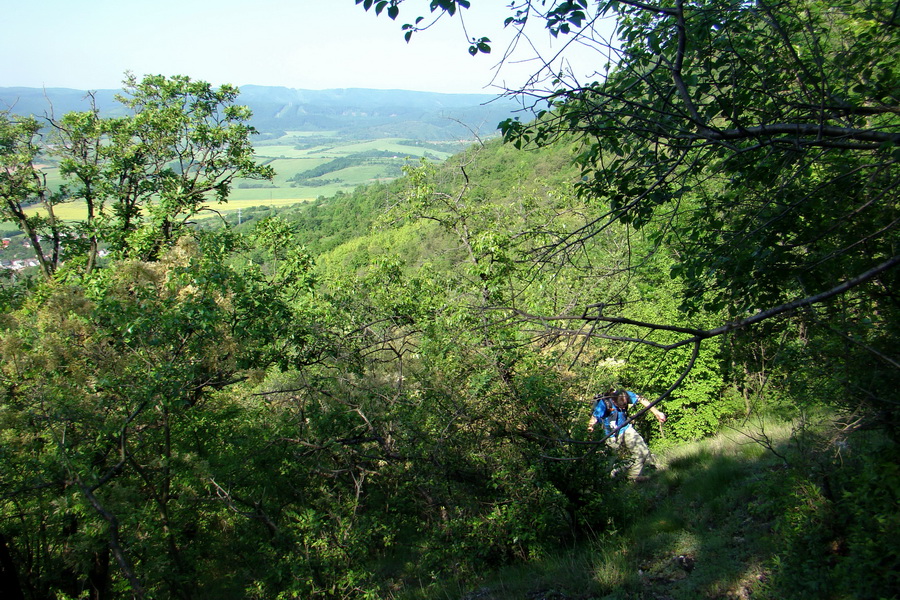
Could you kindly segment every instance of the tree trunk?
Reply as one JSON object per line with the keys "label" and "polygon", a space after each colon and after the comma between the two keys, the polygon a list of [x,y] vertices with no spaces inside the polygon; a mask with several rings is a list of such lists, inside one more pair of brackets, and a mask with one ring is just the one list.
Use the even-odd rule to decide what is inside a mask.
{"label": "tree trunk", "polygon": [[21,588],[13,559],[5,538],[0,532],[0,598],[7,600],[24,600],[24,594]]}
{"label": "tree trunk", "polygon": [[109,569],[111,554],[109,547],[107,545],[103,550],[94,554],[94,557],[88,577],[88,586],[91,600],[107,600],[111,597],[109,591]]}

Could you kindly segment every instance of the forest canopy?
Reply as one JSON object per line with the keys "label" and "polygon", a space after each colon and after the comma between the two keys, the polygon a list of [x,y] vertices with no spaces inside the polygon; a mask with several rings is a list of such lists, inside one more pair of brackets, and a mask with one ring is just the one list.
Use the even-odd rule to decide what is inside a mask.
{"label": "forest canopy", "polygon": [[[196,215],[216,211],[237,178],[266,180],[273,172],[254,161],[249,113],[236,89],[174,76],[126,77],[120,117],[103,117],[95,110],[36,118],[0,113],[0,213],[30,239],[40,266],[35,274],[7,274],[0,286],[0,590],[9,598],[446,598],[443,580],[471,590],[488,571],[508,565],[532,565],[573,548],[598,549],[630,575],[602,580],[596,571],[581,597],[718,596],[752,593],[756,598],[887,598],[896,593],[900,561],[896,538],[898,397],[897,207],[900,74],[897,9],[886,2],[537,2],[514,2],[504,24],[526,36],[533,25],[598,49],[597,77],[580,83],[561,71],[537,72],[530,87],[509,91],[532,101],[534,118],[500,123],[504,139],[478,144],[441,164],[410,164],[400,178],[239,225],[196,226]],[[710,458],[702,489],[682,515],[641,522],[644,509],[687,486],[684,476],[661,474],[644,493],[611,472],[621,458],[585,427],[596,391],[635,389],[665,410],[669,420],[657,429],[635,412],[630,420],[657,453],[766,418],[795,430],[784,446],[760,432],[755,445],[773,460],[755,470]],[[651,540],[633,547],[620,546],[631,530],[670,532],[704,514],[684,539],[702,539],[733,501],[741,526],[723,543],[743,561],[713,575],[714,550],[707,546],[692,578],[670,576],[671,560],[645,577]],[[396,21],[412,45],[437,16],[459,17],[470,1],[358,0],[362,8]],[[82,202],[87,217],[74,223],[55,218],[54,206]],[[460,51],[492,53],[491,36],[473,32]],[[592,24],[605,15],[617,20],[617,41],[601,39]],[[59,161],[61,186],[48,183],[42,158]],[[682,552],[679,573],[695,568]],[[745,544],[751,531],[766,543]]]}
{"label": "forest canopy", "polygon": [[[616,222],[650,237],[650,253],[665,252],[671,259],[670,274],[683,283],[678,299],[688,315],[703,311],[722,314],[715,328],[681,322],[678,339],[663,344],[692,344],[788,313],[820,322],[835,318],[827,307],[844,294],[871,306],[855,317],[839,310],[841,320],[869,319],[892,294],[897,262],[897,205],[900,147],[897,4],[889,2],[659,2],[527,2],[510,3],[510,16],[502,23],[524,38],[535,21],[554,37],[569,36],[573,42],[598,49],[598,79],[587,83],[554,68],[550,57],[525,87],[507,92],[533,98],[538,119],[526,123],[513,118],[500,124],[506,140],[520,147],[551,145],[570,136],[580,140],[578,195],[608,208],[574,230],[562,230],[533,257],[537,263],[566,264]],[[671,331],[672,322],[638,322],[608,310],[618,299],[597,297],[592,311],[579,306],[591,336],[604,335],[603,328],[625,322],[653,331]],[[469,8],[471,2],[429,2],[430,15],[401,26],[408,41],[442,15],[452,16]],[[865,402],[879,402],[891,427],[897,427],[896,405],[876,383],[864,387]],[[413,3],[374,2],[375,13],[388,8],[388,16],[397,20]],[[603,38],[594,25],[612,15],[618,24],[615,42]],[[882,358],[876,361],[887,368],[891,387],[896,365]],[[473,37],[469,52],[491,52]],[[534,315],[536,321],[577,315]],[[367,11],[374,4],[359,1]]]}

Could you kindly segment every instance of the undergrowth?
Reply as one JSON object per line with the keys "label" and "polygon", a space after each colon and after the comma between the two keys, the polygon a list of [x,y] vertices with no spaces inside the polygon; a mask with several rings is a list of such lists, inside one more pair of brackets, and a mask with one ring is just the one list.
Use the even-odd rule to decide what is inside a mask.
{"label": "undergrowth", "polygon": [[658,456],[660,468],[645,482],[624,487],[619,499],[626,508],[618,522],[590,540],[528,564],[511,566],[487,573],[477,585],[433,581],[390,597],[467,600],[683,600],[701,598],[805,599],[888,599],[900,597],[900,522],[896,509],[900,494],[900,476],[895,445],[877,432],[861,432],[836,442],[830,431],[798,431],[789,424],[769,424],[724,432],[709,439],[668,449]]}

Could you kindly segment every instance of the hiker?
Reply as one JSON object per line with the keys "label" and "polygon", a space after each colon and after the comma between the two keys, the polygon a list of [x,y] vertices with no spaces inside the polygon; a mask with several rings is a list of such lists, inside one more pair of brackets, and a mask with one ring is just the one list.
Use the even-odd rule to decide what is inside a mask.
{"label": "hiker", "polygon": [[[661,424],[667,420],[665,414],[650,405],[649,401],[634,392],[622,390],[610,390],[605,394],[595,394],[591,418],[588,425],[588,431],[592,433],[597,422],[602,422],[607,439],[607,444],[627,456],[626,463],[629,478],[634,481],[646,479],[641,474],[645,464],[655,465],[655,461],[644,439],[631,424],[625,424],[628,418],[628,408],[639,402],[645,407],[649,407],[651,412]],[[615,476],[619,468],[612,470],[611,476]]]}

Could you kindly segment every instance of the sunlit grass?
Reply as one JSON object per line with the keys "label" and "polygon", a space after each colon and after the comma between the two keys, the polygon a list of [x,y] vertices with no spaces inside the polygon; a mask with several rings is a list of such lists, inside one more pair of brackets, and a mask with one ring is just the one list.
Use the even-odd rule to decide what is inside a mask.
{"label": "sunlit grass", "polygon": [[[68,202],[56,205],[53,212],[57,219],[65,221],[73,221],[86,219],[87,215],[87,209],[84,202],[79,201],[77,202]],[[48,214],[44,207],[37,205],[33,205],[24,209],[24,212],[29,216],[40,215],[47,216]]]}
{"label": "sunlit grass", "polygon": [[564,552],[522,565],[494,570],[478,581],[456,582],[398,594],[395,599],[489,598],[493,600],[518,600],[524,598],[577,598],[616,599],[663,598],[681,600],[710,597],[745,597],[759,582],[764,571],[762,564],[769,558],[768,523],[759,521],[750,510],[765,474],[780,465],[781,460],[767,448],[787,444],[793,430],[792,424],[771,421],[746,424],[711,438],[666,449],[657,456],[660,467],[649,482],[625,486],[617,500],[625,505],[628,514],[610,530]]}
{"label": "sunlit grass", "polygon": [[[207,205],[212,209],[220,213],[228,213],[259,206],[280,207],[291,206],[296,204],[313,200],[317,197],[304,190],[299,190],[293,195],[278,190],[260,189],[252,189],[250,190],[242,190],[234,195],[227,203]],[[83,202],[72,202],[55,205],[54,212],[56,218],[66,221],[76,221],[85,219],[87,215],[86,207]],[[30,216],[47,214],[46,210],[39,206],[32,206],[25,209],[26,214]],[[11,230],[18,228],[11,222],[3,222],[0,226]],[[213,215],[209,211],[200,213],[197,218]]]}

